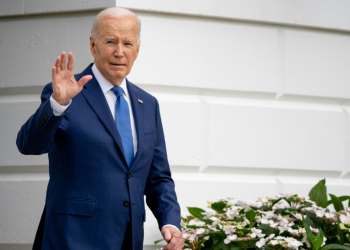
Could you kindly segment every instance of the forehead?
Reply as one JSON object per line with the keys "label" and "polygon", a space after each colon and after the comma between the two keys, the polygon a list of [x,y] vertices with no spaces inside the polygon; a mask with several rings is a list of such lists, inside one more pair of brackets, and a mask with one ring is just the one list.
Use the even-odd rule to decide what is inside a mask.
{"label": "forehead", "polygon": [[123,17],[107,17],[101,20],[98,27],[98,35],[101,36],[126,36],[130,37],[135,36],[136,39],[137,35],[137,23],[136,19],[132,16],[127,16]]}

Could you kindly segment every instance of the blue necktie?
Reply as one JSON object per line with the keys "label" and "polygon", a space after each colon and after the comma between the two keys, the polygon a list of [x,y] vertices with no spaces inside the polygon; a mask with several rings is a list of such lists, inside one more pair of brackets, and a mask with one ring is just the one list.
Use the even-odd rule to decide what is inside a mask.
{"label": "blue necktie", "polygon": [[113,87],[111,90],[113,91],[117,98],[115,106],[115,113],[117,128],[121,137],[123,146],[124,154],[125,157],[129,168],[134,157],[134,151],[132,134],[131,127],[130,119],[129,106],[127,102],[123,96],[123,91],[121,87]]}

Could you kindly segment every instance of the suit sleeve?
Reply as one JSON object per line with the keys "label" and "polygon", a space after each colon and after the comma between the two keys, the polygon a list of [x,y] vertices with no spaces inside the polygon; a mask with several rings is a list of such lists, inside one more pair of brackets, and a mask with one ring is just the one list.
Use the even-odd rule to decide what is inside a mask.
{"label": "suit sleeve", "polygon": [[63,116],[54,116],[53,111],[51,107],[49,98],[52,94],[52,86],[53,85],[49,84],[45,86],[41,95],[41,104],[34,114],[33,114],[21,128],[17,136],[16,144],[19,150],[22,154],[28,154],[36,155],[46,153],[49,151],[51,143],[53,142],[55,133],[63,118]]}
{"label": "suit sleeve", "polygon": [[164,225],[169,224],[174,225],[180,229],[181,214],[175,191],[175,186],[172,178],[168,161],[164,136],[160,115],[158,101],[156,104],[156,144],[151,169],[148,178],[145,192],[147,204],[152,211],[158,222],[159,228],[160,230]]}

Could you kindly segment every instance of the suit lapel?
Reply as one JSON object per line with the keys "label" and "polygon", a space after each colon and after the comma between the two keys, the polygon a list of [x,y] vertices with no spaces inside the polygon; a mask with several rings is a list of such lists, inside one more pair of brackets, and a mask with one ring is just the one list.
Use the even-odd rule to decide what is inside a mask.
{"label": "suit lapel", "polygon": [[91,68],[91,64],[81,75],[91,75],[94,77],[89,82],[85,84],[83,91],[81,92],[90,106],[94,111],[100,120],[112,137],[117,144],[124,156],[124,153],[121,138],[117,129],[116,124],[110,111],[108,104],[102,91],[99,84],[93,74]]}
{"label": "suit lapel", "polygon": [[141,157],[141,151],[143,139],[143,118],[142,105],[143,104],[138,101],[140,98],[139,93],[136,87],[131,83],[127,80],[126,80],[128,91],[130,96],[130,100],[134,118],[137,135],[138,145],[137,149],[137,153],[130,167],[131,168],[137,160],[137,159]]}

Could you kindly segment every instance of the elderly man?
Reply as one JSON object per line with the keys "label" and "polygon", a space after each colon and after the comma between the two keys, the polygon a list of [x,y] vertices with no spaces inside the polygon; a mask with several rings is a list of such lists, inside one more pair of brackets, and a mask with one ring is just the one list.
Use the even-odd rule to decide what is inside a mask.
{"label": "elderly man", "polygon": [[155,98],[130,82],[126,79],[138,55],[140,43],[140,22],[134,13],[125,9],[114,7],[100,12],[94,20],[90,39],[90,49],[95,61],[81,73],[73,76],[73,54],[69,52],[67,64],[65,51],[58,57],[52,69],[52,82],[44,87],[41,97],[42,103],[38,109],[22,127],[18,134],[17,145],[22,154],[39,154],[48,153],[50,178],[47,189],[46,204],[35,240],[33,249],[70,249],[74,250],[143,249],[143,225],[145,218],[144,194],[148,205],[157,219],[162,235],[168,243],[163,249],[182,249],[184,241],[180,229],[180,212],[169,167],[158,103]]}

